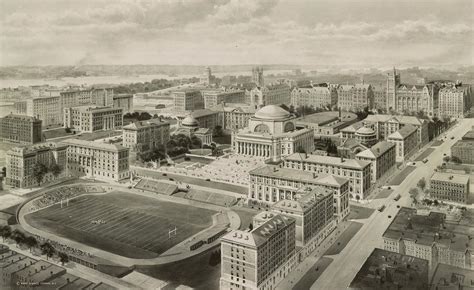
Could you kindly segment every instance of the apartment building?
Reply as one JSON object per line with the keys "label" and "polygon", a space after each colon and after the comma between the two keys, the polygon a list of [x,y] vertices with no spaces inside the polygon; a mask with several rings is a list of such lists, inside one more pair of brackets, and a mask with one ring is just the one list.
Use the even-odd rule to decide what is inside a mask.
{"label": "apartment building", "polygon": [[62,125],[63,121],[61,100],[61,96],[54,96],[52,97],[39,97],[26,100],[26,115],[36,117],[37,119],[42,120],[42,126],[57,125]]}
{"label": "apartment building", "polygon": [[392,171],[395,167],[396,163],[396,145],[393,143],[385,141],[381,141],[376,144],[370,148],[356,154],[355,159],[360,160],[367,161],[371,163],[371,171],[372,175],[371,180],[373,184],[387,173]]}
{"label": "apartment building", "polygon": [[10,114],[0,119],[0,139],[4,142],[8,142],[24,144],[32,144],[37,143],[42,141],[42,121],[34,117],[22,115],[16,115]]}
{"label": "apartment building", "polygon": [[428,260],[430,268],[433,271],[439,263],[445,264],[461,268],[474,269],[473,265],[474,251],[474,241],[466,230],[465,221],[458,223],[447,222],[445,214],[437,212],[431,212],[427,215],[417,215],[417,209],[402,207],[397,214],[383,235],[384,245],[385,250]]}
{"label": "apartment building", "polygon": [[291,92],[291,103],[295,108],[304,106],[316,108],[331,108],[337,105],[338,98],[337,91],[335,87],[326,87],[311,86],[307,87],[294,88]]}
{"label": "apartment building", "polygon": [[450,173],[439,172],[435,172],[430,179],[430,195],[432,199],[447,201],[464,204],[468,204],[469,200],[470,188],[470,180],[469,175],[454,174]]}
{"label": "apartment building", "polygon": [[185,90],[180,90],[172,92],[174,107],[175,111],[180,112],[187,112],[196,110],[200,109],[204,109],[204,100],[202,95],[200,91],[195,89],[189,89]]}
{"label": "apartment building", "polygon": [[121,129],[123,122],[122,108],[87,106],[80,106],[78,107],[64,108],[64,128],[71,128],[79,132],[93,132],[103,130],[112,130]]}
{"label": "apartment building", "polygon": [[451,148],[451,156],[454,157],[458,158],[462,163],[473,164],[474,164],[474,141],[472,140],[458,140]]}
{"label": "apartment building", "polygon": [[235,230],[227,234],[221,238],[221,266],[220,289],[274,289],[277,284],[291,272],[295,257],[295,220],[289,217],[277,215],[271,219],[249,232],[239,230]]}
{"label": "apartment building", "polygon": [[249,183],[248,202],[250,206],[264,207],[268,207],[280,201],[291,200],[296,200],[300,192],[301,188],[308,186],[316,186],[332,192],[334,200],[333,204],[335,213],[338,221],[343,220],[349,213],[349,180],[332,175],[286,168],[281,168],[275,165],[266,165],[261,167],[254,169],[249,172]]}
{"label": "apartment building", "polygon": [[356,84],[354,85],[341,85],[337,88],[338,102],[337,104],[340,109],[347,111],[363,111],[365,108],[372,109],[374,105],[374,95],[372,90],[372,86],[368,84]]}
{"label": "apartment building", "polygon": [[317,174],[330,174],[350,180],[349,181],[349,197],[353,199],[364,199],[370,190],[371,184],[371,163],[366,161],[351,159],[347,159],[328,156],[322,156],[298,153],[294,153],[284,158],[283,167],[308,172],[313,172]]}
{"label": "apartment building", "polygon": [[402,162],[411,156],[419,147],[418,139],[416,134],[417,130],[414,126],[407,125],[402,128],[394,133],[390,134],[387,138],[387,141],[396,144],[396,162]]}
{"label": "apartment building", "polygon": [[447,87],[441,88],[439,92],[439,116],[443,117],[454,118],[463,118],[466,111],[470,109],[470,99],[472,92],[470,86],[459,86],[453,85]]}
{"label": "apartment building", "polygon": [[113,96],[113,108],[121,108],[123,114],[132,113],[134,112],[133,102],[133,98],[134,98],[132,94],[118,94]]}
{"label": "apartment building", "polygon": [[169,141],[170,135],[170,123],[162,121],[158,119],[152,119],[147,121],[138,121],[130,124],[123,127],[123,146],[130,149],[130,151],[141,153],[149,152],[161,144],[165,144]]}
{"label": "apartment building", "polygon": [[[42,164],[47,168],[48,172],[44,175],[43,182],[48,182],[65,175],[66,161],[66,152],[67,146],[50,142],[46,143],[40,143],[32,145],[15,147],[6,152],[6,170],[7,168],[6,184],[14,187],[23,188],[27,188],[40,185],[34,175],[34,169],[37,164]],[[63,171],[56,175],[50,171],[53,165],[57,165]]]}
{"label": "apartment building", "polygon": [[204,101],[204,107],[207,109],[212,108],[220,104],[225,103],[245,103],[245,92],[242,90],[232,90],[228,91],[216,90],[202,90],[202,94]]}
{"label": "apartment building", "polygon": [[129,177],[129,148],[126,148],[120,145],[98,142],[94,142],[76,139],[69,139],[62,142],[67,146],[67,170],[68,174],[76,176],[85,176],[106,181],[118,181]]}

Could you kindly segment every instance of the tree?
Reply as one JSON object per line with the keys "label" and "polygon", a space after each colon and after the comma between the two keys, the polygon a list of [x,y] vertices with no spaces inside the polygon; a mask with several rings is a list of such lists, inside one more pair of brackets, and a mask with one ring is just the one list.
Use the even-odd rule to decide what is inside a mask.
{"label": "tree", "polygon": [[453,156],[452,155],[451,160],[454,164],[455,163],[459,164],[463,162],[458,158],[459,157]]}
{"label": "tree", "polygon": [[439,201],[435,199],[433,202],[434,207],[435,206],[439,206]]}
{"label": "tree", "polygon": [[50,243],[46,242],[40,246],[41,252],[42,254],[46,255],[47,259],[52,257],[55,253],[56,252],[54,248]]}
{"label": "tree", "polygon": [[411,188],[409,191],[410,197],[412,197],[412,198],[417,196],[418,194],[418,189],[416,188]]}
{"label": "tree", "polygon": [[56,164],[54,164],[50,167],[50,171],[51,171],[54,177],[60,176],[58,175],[62,172],[62,168],[59,165],[55,163]]}
{"label": "tree", "polygon": [[46,166],[44,164],[37,162],[34,166],[33,171],[33,175],[39,185],[41,185],[41,181],[42,182],[44,177],[47,172],[48,171]]}
{"label": "tree", "polygon": [[64,264],[69,262],[69,258],[67,254],[62,252],[59,252],[58,255],[60,261],[63,266],[64,266]]}
{"label": "tree", "polygon": [[253,225],[254,224],[250,223],[248,228],[249,230],[249,231],[253,230]]}
{"label": "tree", "polygon": [[214,128],[213,133],[214,136],[219,137],[223,135],[223,130],[222,126],[218,125],[217,124]]}
{"label": "tree", "polygon": [[0,228],[0,235],[2,236],[3,240],[4,243],[5,239],[7,239],[11,237],[12,231],[10,226],[9,225],[5,225]]}
{"label": "tree", "polygon": [[16,242],[17,246],[18,246],[23,243],[24,243],[26,237],[25,237],[24,233],[20,231],[17,229],[15,229],[12,233],[11,238]]}
{"label": "tree", "polygon": [[443,161],[448,162],[450,161],[450,157],[449,156],[445,156],[444,158],[443,156]]}
{"label": "tree", "polygon": [[35,237],[31,236],[27,236],[29,237],[26,237],[24,241],[25,245],[27,245],[31,253],[32,248],[37,247],[38,245],[38,243]]}
{"label": "tree", "polygon": [[6,167],[2,167],[2,176],[5,177],[6,175]]}
{"label": "tree", "polygon": [[471,168],[466,166],[465,168],[464,166],[464,170],[466,174],[470,174],[471,172]]}
{"label": "tree", "polygon": [[426,186],[426,181],[424,177],[422,178],[418,181],[417,185],[420,189],[424,190]]}

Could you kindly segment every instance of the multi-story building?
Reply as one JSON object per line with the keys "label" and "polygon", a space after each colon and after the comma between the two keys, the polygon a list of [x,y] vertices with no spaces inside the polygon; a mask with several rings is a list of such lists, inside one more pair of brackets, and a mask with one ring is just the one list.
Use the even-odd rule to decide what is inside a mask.
{"label": "multi-story building", "polygon": [[252,107],[259,108],[264,106],[271,105],[289,104],[291,99],[290,94],[290,87],[286,84],[271,84],[263,87],[257,87],[250,91],[250,104]]}
{"label": "multi-story building", "polygon": [[327,174],[304,171],[286,168],[281,168],[275,165],[267,165],[254,169],[249,172],[250,177],[248,199],[250,205],[265,206],[269,206],[283,200],[296,200],[299,192],[303,187],[310,186],[315,186],[324,188],[333,192],[334,202],[334,211],[339,221],[343,220],[349,213],[349,180],[345,178],[341,178],[333,175]]}
{"label": "multi-story building", "polygon": [[249,232],[239,230],[235,230],[227,234],[221,238],[221,266],[220,289],[273,289],[293,268],[295,256],[295,220],[287,216],[276,215],[271,219]]}
{"label": "multi-story building", "polygon": [[256,109],[246,104],[241,104],[225,103],[227,104],[222,104],[210,109],[219,113],[218,119],[221,123],[220,124],[223,129],[233,131],[241,129],[248,127],[248,123],[250,118],[255,115]]}
{"label": "multi-story building", "polygon": [[200,91],[195,89],[188,89],[184,90],[173,91],[172,93],[175,111],[180,112],[185,112],[192,111],[200,109],[204,109],[204,102],[203,97]]}
{"label": "multi-story building", "polygon": [[464,113],[470,109],[470,104],[471,86],[460,86],[452,85],[447,87],[441,88],[439,92],[439,116],[444,117],[453,118],[464,118]]}
{"label": "multi-story building", "polygon": [[220,104],[225,103],[245,103],[245,92],[242,90],[232,90],[228,91],[216,90],[203,90],[202,93],[204,101],[204,107],[208,109],[215,107]]}
{"label": "multi-story building", "polygon": [[133,98],[134,98],[132,94],[119,94],[113,96],[113,107],[116,108],[121,108],[123,113],[123,114],[132,113],[133,113],[134,109],[133,108]]}
{"label": "multi-story building", "polygon": [[338,98],[337,91],[335,87],[328,87],[311,86],[307,87],[294,88],[291,92],[291,103],[295,108],[304,106],[318,108],[334,108],[337,104]]}
{"label": "multi-story building", "polygon": [[412,256],[404,255],[376,248],[375,248],[370,256],[369,256],[356,275],[347,289],[422,289],[429,290],[429,268],[428,261],[424,259],[416,258]]}
{"label": "multi-story building", "polygon": [[296,222],[296,240],[297,246],[303,246],[307,244],[329,224],[335,219],[334,196],[332,190],[317,186],[308,186],[300,189],[295,200],[282,200],[271,206],[273,212],[279,214],[292,217]]}
{"label": "multi-story building", "polygon": [[26,101],[26,115],[35,117],[42,120],[42,126],[57,125],[62,125],[63,123],[61,100],[61,96],[54,96],[52,97],[39,97],[30,99]]}
{"label": "multi-story building", "polygon": [[[6,167],[7,169],[6,184],[14,187],[25,188],[39,185],[34,173],[35,167],[38,163],[44,165],[48,172],[44,175],[43,182],[50,181],[60,177],[64,176],[66,165],[66,150],[67,146],[50,142],[48,143],[39,143],[34,145],[15,147],[8,151],[6,155]],[[49,171],[53,165],[58,165],[62,172],[56,175]]]}
{"label": "multi-story building", "polygon": [[387,88],[383,87],[373,87],[374,101],[374,109],[386,111],[387,107]]}
{"label": "multi-story building", "polygon": [[167,143],[169,139],[170,133],[170,123],[161,121],[158,119],[152,119],[147,121],[138,121],[130,124],[123,127],[123,146],[130,149],[130,151],[139,153],[143,153],[148,152],[157,147],[158,145]]}
{"label": "multi-story building", "polygon": [[123,119],[122,108],[103,107],[87,106],[80,106],[78,107],[64,108],[64,128],[72,128],[79,132],[93,132],[101,130],[111,130],[120,129],[123,124]]}
{"label": "multi-story building", "polygon": [[396,145],[393,143],[385,141],[381,141],[370,148],[359,153],[354,157],[358,160],[362,160],[371,162],[371,171],[372,175],[371,179],[372,183],[374,183],[386,174],[394,169],[396,164]]}
{"label": "multi-story building", "polygon": [[355,85],[343,85],[339,86],[337,90],[338,100],[337,104],[340,109],[347,111],[361,111],[366,108],[371,109],[373,108],[374,96],[371,85],[367,84],[357,84]]}
{"label": "multi-story building", "polygon": [[378,140],[386,140],[389,135],[399,130],[403,127],[407,125],[412,125],[417,129],[418,141],[420,144],[424,144],[428,143],[429,139],[428,128],[428,121],[417,117],[411,116],[402,116],[404,115],[397,116],[391,115],[377,114],[375,115],[368,115],[362,122],[365,126],[370,127],[375,130]]}
{"label": "multi-story building", "polygon": [[25,144],[32,144],[37,143],[42,141],[42,121],[34,117],[27,116],[23,115],[16,115],[10,114],[0,119],[0,139],[5,142],[11,142]]}
{"label": "multi-story building", "polygon": [[469,200],[470,188],[470,180],[468,175],[453,174],[451,173],[435,172],[432,176],[430,180],[430,196],[434,199],[447,201],[465,204],[467,204]]}
{"label": "multi-story building", "polygon": [[202,110],[197,110],[193,111],[190,115],[199,123],[201,129],[202,128],[207,128],[211,130],[214,130],[216,126],[220,125],[222,122],[219,118],[219,113],[213,110],[207,109],[200,109]]}
{"label": "multi-story building", "polygon": [[388,228],[383,235],[384,245],[385,250],[428,260],[430,268],[433,271],[439,263],[446,264],[461,268],[474,269],[474,241],[469,232],[469,221],[464,221],[452,223],[446,220],[446,215],[438,212],[430,212],[429,215],[417,215],[417,209],[402,207],[397,214]]}
{"label": "multi-story building", "polygon": [[67,147],[67,171],[69,175],[78,176],[86,176],[92,178],[108,181],[118,181],[124,179],[129,178],[129,149],[120,145],[100,142],[94,142],[76,139],[69,139],[62,142],[69,147]]}
{"label": "multi-story building", "polygon": [[112,88],[91,88],[89,89],[71,90],[65,91],[60,93],[61,103],[61,111],[66,108],[89,105],[100,106],[104,107],[108,106],[112,107],[114,103],[114,93]]}
{"label": "multi-story building", "polygon": [[264,82],[263,67],[257,67],[259,66],[252,68],[252,82],[256,84],[257,86],[262,87],[264,86]]}
{"label": "multi-story building", "polygon": [[275,105],[268,105],[257,111],[254,116],[250,118],[248,127],[240,130],[232,134],[232,146],[234,151],[238,154],[265,157],[271,158],[275,161],[279,161],[281,156],[285,156],[297,152],[312,152],[314,149],[314,134],[312,129],[305,128],[297,130],[294,121],[296,116]]}
{"label": "multi-story building", "polygon": [[308,172],[312,172],[318,174],[330,174],[350,180],[349,181],[349,194],[350,198],[359,200],[365,198],[369,191],[371,186],[371,163],[366,161],[340,158],[336,157],[312,155],[308,154],[294,153],[284,158],[283,167]]}
{"label": "multi-story building", "polygon": [[349,112],[343,112],[342,113],[340,109],[339,112],[332,111],[328,111],[316,113],[299,117],[296,121],[296,128],[310,128],[314,130],[315,137],[320,137],[325,136],[330,137],[333,135],[337,134],[346,127],[356,122],[357,120],[357,115],[353,113]]}
{"label": "multi-story building", "polygon": [[393,71],[388,74],[387,81],[387,112],[394,111],[401,113],[413,113],[422,111],[431,117],[437,116],[438,110],[438,86],[433,84],[413,85],[409,85],[401,84],[400,74],[399,74],[394,67]]}
{"label": "multi-story building", "polygon": [[468,140],[458,140],[451,148],[451,157],[455,157],[461,161],[461,163],[474,164],[474,141]]}
{"label": "multi-story building", "polygon": [[411,154],[415,152],[419,147],[418,139],[416,134],[417,130],[414,126],[406,125],[396,132],[391,134],[387,137],[387,141],[396,144],[396,162],[402,162],[408,158],[409,158]]}

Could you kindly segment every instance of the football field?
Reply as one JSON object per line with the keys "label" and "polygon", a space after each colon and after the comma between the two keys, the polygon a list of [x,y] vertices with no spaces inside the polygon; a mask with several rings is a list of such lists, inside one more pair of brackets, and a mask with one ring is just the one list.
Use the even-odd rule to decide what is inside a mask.
{"label": "football field", "polygon": [[[59,204],[33,213],[26,216],[27,222],[35,227],[85,244],[128,257],[137,258],[148,258],[155,257],[194,234],[210,226],[212,222],[212,215],[216,213],[215,211],[169,202],[162,201],[137,195],[118,192],[113,192],[105,195],[95,196],[83,196],[70,200],[68,205],[64,202],[62,208]],[[176,228],[176,232],[169,232]]]}

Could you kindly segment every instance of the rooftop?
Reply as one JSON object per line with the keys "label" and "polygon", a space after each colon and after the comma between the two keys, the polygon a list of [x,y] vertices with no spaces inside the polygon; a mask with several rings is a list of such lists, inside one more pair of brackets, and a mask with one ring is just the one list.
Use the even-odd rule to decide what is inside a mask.
{"label": "rooftop", "polygon": [[254,116],[259,119],[270,120],[279,120],[288,118],[292,116],[292,114],[287,111],[279,106],[275,105],[267,105],[257,111]]}
{"label": "rooftop", "polygon": [[192,117],[197,118],[198,118],[206,116],[213,115],[217,114],[217,112],[209,109],[198,109],[200,110],[196,110],[191,113]]}
{"label": "rooftop", "polygon": [[124,150],[128,150],[128,148],[122,146],[117,144],[110,144],[96,141],[94,142],[84,140],[76,139],[68,139],[61,142],[66,145],[68,145],[79,146],[88,148],[97,149],[104,151],[113,151],[115,152]]}
{"label": "rooftop", "polygon": [[462,138],[462,140],[474,140],[474,130],[471,130],[467,132]]}
{"label": "rooftop", "polygon": [[349,287],[351,289],[428,289],[429,265],[428,260],[418,258],[384,250],[375,248],[363,265],[352,281]]}
{"label": "rooftop", "polygon": [[357,122],[357,123],[352,124],[340,130],[342,132],[354,132],[354,133],[359,129],[365,125],[361,122]]}
{"label": "rooftop", "polygon": [[459,140],[451,147],[454,148],[470,148],[474,149],[474,140]]}
{"label": "rooftop", "polygon": [[[450,265],[439,263],[437,266],[432,278],[431,283],[435,289],[474,289],[474,270],[465,269],[456,267]],[[449,285],[453,288],[448,288]]]}
{"label": "rooftop", "polygon": [[132,130],[137,130],[142,128],[146,128],[152,126],[160,126],[164,125],[169,124],[168,122],[160,120],[161,119],[151,119],[149,120],[143,121],[139,121],[131,123],[123,127],[123,129]]}
{"label": "rooftop", "polygon": [[48,150],[65,148],[65,146],[60,143],[49,142],[45,142],[43,143],[39,143],[32,145],[22,145],[14,147],[13,147],[9,150],[9,154],[19,154],[24,155]]}
{"label": "rooftop", "polygon": [[269,239],[277,233],[282,227],[287,226],[295,222],[293,218],[281,215],[276,215],[264,223],[250,232],[239,230],[235,230],[227,234],[222,237],[222,241],[227,241],[227,242],[240,244],[254,248],[259,246],[265,243]]}
{"label": "rooftop", "polygon": [[281,200],[276,203],[271,207],[274,209],[286,210],[297,211],[303,213],[311,209],[317,204],[329,196],[333,197],[333,191],[323,187],[319,186],[307,186],[300,189],[297,193],[296,200]]}
{"label": "rooftop", "polygon": [[474,241],[469,238],[474,235],[474,229],[452,223],[447,223],[445,214],[431,211],[428,215],[416,215],[416,209],[410,208],[402,207],[382,237],[397,240],[403,239],[406,240],[411,240],[420,245],[431,246],[434,242],[440,246],[448,248],[455,251],[464,252],[468,249],[474,250]]}
{"label": "rooftop", "polygon": [[394,143],[389,142],[385,141],[381,141],[376,144],[370,148],[359,153],[355,156],[361,157],[372,158],[377,158],[382,155],[387,151],[392,148],[396,146]]}
{"label": "rooftop", "polygon": [[[326,111],[328,112],[324,112],[316,113],[297,118],[296,122],[301,124],[306,123],[318,124],[319,126],[324,125],[331,122],[338,121],[339,119],[339,112],[335,111]],[[349,112],[341,112],[341,121],[346,122],[352,121],[356,119],[358,117],[354,114]]]}
{"label": "rooftop", "polygon": [[470,177],[469,179],[469,175],[456,174],[450,173],[439,172],[435,172],[432,176],[430,180],[433,181],[433,180],[447,182],[461,184],[465,184],[469,183]]}
{"label": "rooftop", "polygon": [[409,136],[415,132],[416,132],[417,128],[411,125],[405,125],[404,127],[388,136],[389,139],[393,138],[394,139],[403,139]]}
{"label": "rooftop", "polygon": [[266,165],[261,167],[254,169],[249,172],[250,175],[255,175],[271,177],[276,178],[287,179],[301,181],[309,184],[318,185],[329,185],[335,187],[339,187],[349,181],[346,179],[329,174],[325,174],[323,173],[319,174],[312,172],[305,171],[287,168],[281,168],[275,165]]}
{"label": "rooftop", "polygon": [[383,123],[387,122],[391,120],[404,124],[408,124],[415,125],[419,126],[420,125],[425,121],[421,119],[414,116],[394,115],[378,114],[374,114],[376,115],[369,115],[362,121],[367,122],[379,122]]}
{"label": "rooftop", "polygon": [[370,165],[371,163],[367,161],[363,161],[354,159],[348,159],[336,157],[328,156],[323,156],[301,153],[294,153],[283,158],[286,161],[301,161],[318,164],[325,164],[330,165],[347,168],[358,169],[362,169]]}
{"label": "rooftop", "polygon": [[5,119],[22,120],[32,122],[37,122],[42,120],[37,119],[36,117],[24,115],[10,114],[6,116],[1,119]]}

